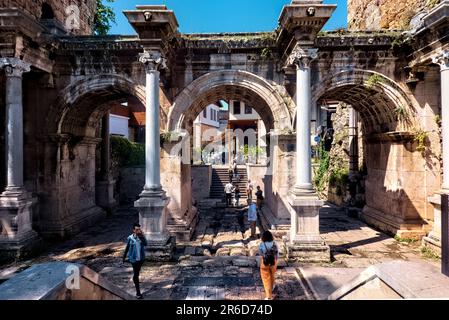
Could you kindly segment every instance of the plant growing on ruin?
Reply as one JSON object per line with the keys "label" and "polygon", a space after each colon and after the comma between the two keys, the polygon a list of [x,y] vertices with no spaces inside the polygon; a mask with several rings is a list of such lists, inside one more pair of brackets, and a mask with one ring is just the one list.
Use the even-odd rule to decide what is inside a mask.
{"label": "plant growing on ruin", "polygon": [[179,139],[179,135],[177,132],[169,131],[168,132],[164,132],[160,134],[160,143],[162,147],[164,144],[164,143],[176,141]]}
{"label": "plant growing on ruin", "polygon": [[372,89],[373,88],[377,85],[383,82],[383,81],[382,77],[378,74],[372,74],[365,83],[365,85],[368,89]]}
{"label": "plant growing on ruin", "polygon": [[125,138],[121,137],[112,136],[110,139],[111,145],[111,152],[114,163],[115,162],[120,166],[137,166],[145,164],[145,144],[134,143]]}
{"label": "plant growing on ruin", "polygon": [[441,126],[442,122],[441,116],[439,115],[435,115],[434,118],[435,123],[439,126]]}
{"label": "plant growing on ruin", "polygon": [[422,247],[421,250],[421,254],[426,258],[434,260],[439,260],[440,258],[440,256],[436,254],[433,250],[427,247]]}
{"label": "plant growing on ruin", "polygon": [[418,130],[415,134],[414,140],[417,144],[417,146],[416,150],[420,152],[425,152],[426,150],[426,143],[428,136],[428,132],[422,130]]}
{"label": "plant growing on ruin", "polygon": [[430,9],[434,8],[435,6],[439,4],[441,0],[428,0],[426,4],[426,7]]}
{"label": "plant growing on ruin", "polygon": [[405,107],[401,106],[397,106],[394,111],[396,115],[398,121],[404,121],[408,119],[408,113]]}
{"label": "plant growing on ruin", "polygon": [[326,151],[323,143],[321,143],[320,148],[320,156],[319,167],[314,177],[313,181],[316,188],[318,192],[322,192],[326,187],[327,179],[327,175],[329,168],[330,161],[329,152]]}
{"label": "plant growing on ruin", "polygon": [[94,22],[93,31],[95,35],[103,36],[107,35],[110,30],[112,26],[111,24],[116,22],[116,16],[113,10],[110,6],[105,5],[105,2],[112,3],[116,0],[96,0],[97,4],[97,8],[96,13],[94,18]]}
{"label": "plant growing on ruin", "polygon": [[260,55],[263,61],[264,60],[270,60],[273,56],[272,50],[269,48],[266,48],[262,49],[261,55]]}

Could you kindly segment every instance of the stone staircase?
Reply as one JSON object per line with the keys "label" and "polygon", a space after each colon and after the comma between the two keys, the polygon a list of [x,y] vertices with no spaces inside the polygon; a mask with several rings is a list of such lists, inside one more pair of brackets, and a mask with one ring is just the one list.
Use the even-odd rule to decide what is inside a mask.
{"label": "stone staircase", "polygon": [[[224,189],[225,185],[229,182],[229,175],[228,170],[229,168],[224,166],[220,167],[216,166],[218,167],[213,167],[212,172],[212,180],[210,190],[210,198],[215,199],[224,199]],[[247,171],[246,166],[238,166],[237,171],[240,177],[240,181],[239,181],[238,185],[240,189],[241,195],[240,203],[244,203],[247,196],[246,191],[246,187],[248,180]]]}

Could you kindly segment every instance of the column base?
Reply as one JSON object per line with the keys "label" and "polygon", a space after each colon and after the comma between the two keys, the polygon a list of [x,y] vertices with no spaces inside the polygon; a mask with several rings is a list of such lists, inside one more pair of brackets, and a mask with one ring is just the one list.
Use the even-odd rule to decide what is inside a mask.
{"label": "column base", "polygon": [[288,255],[288,259],[289,263],[328,263],[331,261],[330,246],[325,244],[324,241],[320,241],[320,243],[295,243],[287,245]]}
{"label": "column base", "polygon": [[308,195],[316,195],[316,197],[318,197],[315,189],[314,189],[312,184],[306,184],[302,185],[295,185],[292,191],[291,192],[291,196],[294,197],[302,197]]}
{"label": "column base", "polygon": [[292,209],[291,214],[291,222],[290,239],[288,247],[288,260],[292,263],[328,263],[331,261],[330,248],[319,234],[319,211],[324,204],[324,201],[319,199],[317,194],[313,190],[309,190],[305,193],[295,189],[291,194],[289,200]]}
{"label": "column base", "polygon": [[150,261],[168,261],[172,258],[175,247],[175,237],[171,237],[167,229],[167,206],[170,200],[170,199],[166,197],[165,191],[161,190],[150,191],[145,189],[140,196],[139,200],[135,201],[135,206],[139,212],[139,222],[144,235],[148,243],[146,249],[148,253],[147,260]]}
{"label": "column base", "polygon": [[175,254],[176,246],[176,237],[169,237],[165,244],[152,242],[152,243],[149,242],[145,248],[146,256],[146,261],[155,262],[167,262],[172,261]]}
{"label": "column base", "polygon": [[36,199],[30,198],[25,190],[19,193],[4,192],[0,197],[0,262],[2,263],[30,257],[40,252],[44,248],[42,240],[32,228],[32,206],[36,203]]}

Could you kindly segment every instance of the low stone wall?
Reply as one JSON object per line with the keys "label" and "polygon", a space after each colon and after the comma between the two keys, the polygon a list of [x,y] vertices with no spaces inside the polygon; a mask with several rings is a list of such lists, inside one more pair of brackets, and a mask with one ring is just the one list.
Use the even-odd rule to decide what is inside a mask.
{"label": "low stone wall", "polygon": [[134,298],[130,294],[114,285],[89,268],[83,265],[63,262],[49,262],[51,263],[37,264],[22,272],[0,285],[0,300],[131,300]]}
{"label": "low stone wall", "polygon": [[145,166],[135,166],[131,167],[124,167],[120,169],[120,175],[118,180],[119,192],[120,196],[119,200],[121,204],[128,203],[132,203],[137,200],[139,195],[142,191],[145,184]]}
{"label": "low stone wall", "polygon": [[204,199],[209,198],[211,181],[212,179],[212,166],[208,165],[191,165],[192,189],[192,195],[195,201],[198,202]]}

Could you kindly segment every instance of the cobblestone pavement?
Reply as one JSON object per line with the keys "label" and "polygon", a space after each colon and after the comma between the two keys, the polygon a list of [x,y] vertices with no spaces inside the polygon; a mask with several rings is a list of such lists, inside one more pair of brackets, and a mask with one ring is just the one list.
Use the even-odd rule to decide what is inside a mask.
{"label": "cobblestone pavement", "polygon": [[[145,299],[177,299],[258,300],[264,297],[256,255],[259,240],[250,238],[249,227],[244,216],[244,211],[223,208],[201,209],[198,226],[191,242],[177,244],[175,260],[169,263],[145,263],[141,273],[141,286]],[[115,214],[73,238],[55,246],[49,246],[48,251],[35,259],[0,267],[0,280],[8,277],[32,264],[56,260],[83,263],[129,293],[134,294],[134,286],[132,282],[132,269],[130,265],[121,263],[125,240],[130,232],[133,222],[138,220],[138,215],[134,208],[121,208]],[[321,232],[331,246],[333,262],[324,266],[333,267],[364,267],[377,263],[394,259],[402,259],[407,260],[422,259],[417,245],[402,244],[387,236],[370,228],[360,221],[349,217],[345,213],[333,208],[323,208],[321,215]],[[289,267],[282,260],[277,275],[277,290],[275,298],[283,300],[297,300],[312,299],[312,294],[298,268]]]}
{"label": "cobblestone pavement", "polygon": [[416,261],[425,261],[432,264],[439,265],[440,261],[430,258],[424,257],[421,253],[420,246],[420,242],[400,242],[382,232],[376,230],[357,219],[350,217],[346,214],[344,209],[329,206],[325,206],[320,213],[320,231],[326,242],[331,247],[332,261],[331,266],[336,267],[359,268],[364,268],[376,264],[393,260]]}

